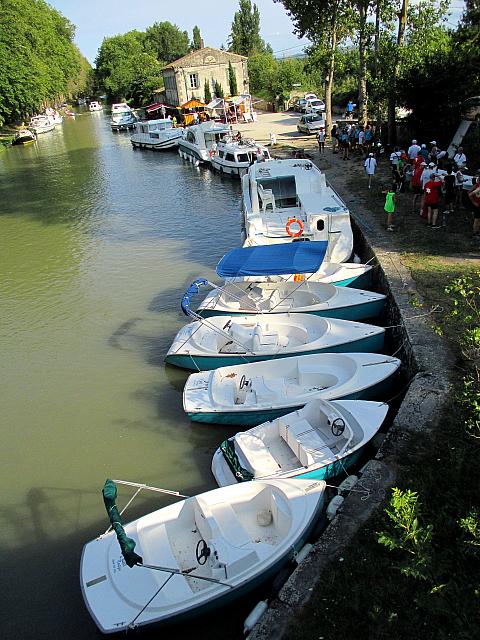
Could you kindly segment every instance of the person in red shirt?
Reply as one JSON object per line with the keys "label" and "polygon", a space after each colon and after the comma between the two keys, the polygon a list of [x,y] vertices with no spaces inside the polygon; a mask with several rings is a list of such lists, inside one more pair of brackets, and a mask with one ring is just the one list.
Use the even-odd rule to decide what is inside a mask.
{"label": "person in red shirt", "polygon": [[438,213],[438,209],[442,185],[442,181],[436,179],[436,173],[431,173],[429,181],[424,185],[425,200],[424,202],[427,207],[427,225],[433,228],[440,228],[437,224]]}
{"label": "person in red shirt", "polygon": [[[426,167],[426,163],[422,161],[414,164],[414,171],[412,176],[411,185],[414,195],[412,203],[412,213],[414,213],[416,204],[418,198],[422,196],[422,191],[421,176],[425,167]],[[420,158],[424,158],[421,155]]]}

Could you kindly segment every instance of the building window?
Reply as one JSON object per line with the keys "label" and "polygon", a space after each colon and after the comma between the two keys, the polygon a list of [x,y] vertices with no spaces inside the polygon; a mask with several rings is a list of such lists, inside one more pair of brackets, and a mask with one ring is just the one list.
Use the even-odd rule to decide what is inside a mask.
{"label": "building window", "polygon": [[189,76],[190,88],[193,89],[198,89],[199,87],[199,81],[198,74],[196,73],[190,73]]}

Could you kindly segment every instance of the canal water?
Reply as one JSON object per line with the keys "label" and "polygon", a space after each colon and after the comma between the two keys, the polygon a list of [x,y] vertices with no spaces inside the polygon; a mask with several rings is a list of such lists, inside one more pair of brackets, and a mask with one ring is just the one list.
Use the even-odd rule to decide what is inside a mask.
{"label": "canal water", "polygon": [[[0,587],[2,595],[1,638],[95,638],[98,633],[83,604],[79,583],[79,565],[82,545],[108,527],[100,490],[107,477],[137,481],[192,494],[215,487],[209,464],[214,450],[233,430],[190,423],[182,411],[182,390],[187,374],[164,366],[163,359],[173,337],[186,320],[180,313],[180,299],[186,287],[195,277],[215,278],[214,265],[228,249],[240,245],[239,183],[183,162],[175,152],[133,151],[127,133],[111,133],[106,114],[85,112],[40,137],[36,145],[12,148],[0,155],[0,347],[1,493],[0,516]],[[241,637],[242,606],[192,625],[161,633],[165,637],[218,638]],[[131,518],[168,503],[168,499],[142,493],[127,513]],[[131,494],[121,490],[119,505],[124,505]]]}

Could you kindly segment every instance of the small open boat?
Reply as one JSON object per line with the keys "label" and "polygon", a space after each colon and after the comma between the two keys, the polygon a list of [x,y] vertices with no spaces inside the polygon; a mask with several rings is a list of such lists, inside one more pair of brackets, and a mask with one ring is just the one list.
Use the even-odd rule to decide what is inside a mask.
{"label": "small open boat", "polygon": [[11,145],[27,145],[36,142],[36,137],[34,133],[28,129],[20,129],[15,135]]}
{"label": "small open boat", "polygon": [[133,521],[123,529],[115,502],[117,486],[111,481],[107,481],[104,490],[104,500],[114,529],[85,545],[81,559],[80,578],[82,593],[88,610],[102,633],[126,632],[137,627],[179,621],[217,609],[250,591],[273,576],[300,550],[314,527],[324,502],[325,482],[275,480],[247,483],[213,490],[178,502]]}
{"label": "small open boat", "polygon": [[361,320],[377,317],[384,308],[386,296],[382,294],[317,282],[304,281],[304,282],[254,283],[228,283],[209,292],[196,311],[203,317],[218,315],[239,315],[265,313],[271,314],[292,312],[307,313],[326,317],[350,320]]}
{"label": "small open boat", "polygon": [[31,118],[29,125],[29,129],[33,130],[36,134],[40,134],[48,132],[55,128],[55,123],[49,116],[45,115],[39,115]]}
{"label": "small open boat", "polygon": [[377,352],[383,349],[385,329],[372,325],[343,320],[326,318],[308,314],[285,314],[240,316],[218,316],[194,321],[183,327],[176,336],[165,358],[167,363],[187,369],[198,371],[233,365],[298,355],[326,352]]}
{"label": "small open boat", "polygon": [[388,411],[388,404],[359,400],[343,400],[337,401],[313,400],[302,409],[240,433],[225,441],[215,452],[212,463],[212,471],[220,487],[253,479],[293,478],[298,479],[327,479],[340,474],[350,467],[359,458],[362,447],[370,441],[383,424]]}
{"label": "small open boat", "polygon": [[246,425],[257,425],[267,420],[271,420],[300,408],[314,399],[334,400],[339,399],[375,399],[388,390],[402,363],[399,359],[379,354],[365,353],[325,353],[286,358],[220,368],[213,371],[193,373],[188,377],[183,394],[183,409],[193,421],[208,423]]}

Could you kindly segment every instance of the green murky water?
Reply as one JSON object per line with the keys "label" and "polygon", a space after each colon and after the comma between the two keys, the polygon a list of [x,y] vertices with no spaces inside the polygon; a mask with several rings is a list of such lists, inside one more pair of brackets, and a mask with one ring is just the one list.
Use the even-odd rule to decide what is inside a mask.
{"label": "green murky water", "polygon": [[[107,528],[100,491],[106,476],[144,482],[192,494],[215,486],[210,471],[211,454],[228,431],[190,423],[182,411],[182,390],[186,374],[164,367],[163,356],[183,320],[178,305],[186,285],[196,276],[214,277],[214,266],[224,252],[240,243],[239,184],[184,163],[177,154],[133,151],[127,134],[112,134],[106,115],[84,113],[39,138],[38,145],[12,148],[0,155],[0,384],[1,456],[0,547],[0,586],[2,594],[1,638],[95,638],[96,630],[85,610],[79,587],[78,568],[83,543]],[[194,628],[197,637],[231,637],[229,617],[221,617]],[[131,518],[160,505],[157,497],[145,496],[129,512]],[[189,629],[167,632],[163,637],[190,635]]]}

